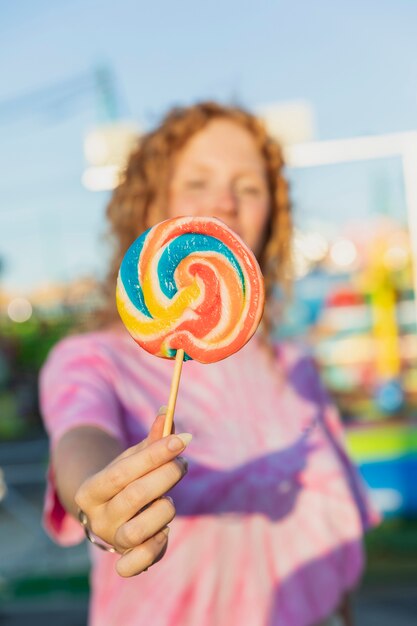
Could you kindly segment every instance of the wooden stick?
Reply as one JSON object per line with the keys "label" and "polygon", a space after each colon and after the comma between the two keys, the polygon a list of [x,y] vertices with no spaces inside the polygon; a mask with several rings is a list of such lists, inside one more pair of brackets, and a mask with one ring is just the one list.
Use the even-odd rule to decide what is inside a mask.
{"label": "wooden stick", "polygon": [[175,360],[175,365],[172,379],[168,404],[164,425],[163,436],[164,437],[171,434],[172,427],[174,414],[180,379],[184,357],[184,350],[180,349],[177,349]]}

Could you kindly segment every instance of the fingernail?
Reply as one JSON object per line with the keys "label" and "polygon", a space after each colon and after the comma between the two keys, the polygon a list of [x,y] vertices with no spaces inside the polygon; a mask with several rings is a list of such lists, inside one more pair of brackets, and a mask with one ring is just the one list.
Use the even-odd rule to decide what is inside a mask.
{"label": "fingernail", "polygon": [[167,406],[166,405],[162,405],[158,410],[157,416],[164,415],[165,415],[167,410]]}
{"label": "fingernail", "polygon": [[189,433],[181,433],[172,438],[168,443],[168,449],[172,451],[177,451],[182,449],[186,447],[191,441],[193,436]]}

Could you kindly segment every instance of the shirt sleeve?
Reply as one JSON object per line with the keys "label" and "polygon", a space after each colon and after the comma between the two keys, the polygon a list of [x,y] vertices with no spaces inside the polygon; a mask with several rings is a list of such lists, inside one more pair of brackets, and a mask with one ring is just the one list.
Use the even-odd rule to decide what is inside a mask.
{"label": "shirt sleeve", "polygon": [[[41,371],[39,384],[40,390],[40,406],[44,424],[50,438],[51,453],[63,434],[76,427],[89,425],[97,427],[124,443],[124,436],[120,417],[121,411],[112,380],[112,364],[110,354],[91,335],[71,337],[60,342],[51,352]],[[59,500],[55,485],[54,469],[51,463],[48,469],[46,490],[43,515],[43,524],[47,533],[60,545],[72,545],[81,542],[85,535],[80,524],[66,512]]]}

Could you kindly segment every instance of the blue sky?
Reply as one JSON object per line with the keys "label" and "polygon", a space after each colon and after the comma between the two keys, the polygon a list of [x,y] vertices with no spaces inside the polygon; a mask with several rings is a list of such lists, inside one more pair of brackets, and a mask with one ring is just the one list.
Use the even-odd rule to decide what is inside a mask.
{"label": "blue sky", "polygon": [[[103,219],[106,195],[83,190],[80,179],[84,165],[82,146],[84,133],[102,120],[93,85],[93,68],[106,63],[115,75],[120,115],[148,128],[171,105],[210,97],[225,101],[236,100],[249,107],[272,102],[305,99],[313,105],[319,140],[406,130],[417,128],[417,3],[411,0],[338,0],[311,0],[240,2],[229,0],[200,3],[190,1],[162,2],[75,0],[37,1],[23,0],[0,7],[0,171],[0,255],[6,263],[1,280],[8,287],[26,290],[42,282],[70,279],[77,275],[105,270],[106,251],[99,237],[104,228]],[[375,180],[390,171],[389,192],[394,205],[403,202],[398,163],[378,164],[355,173],[355,168],[292,174],[295,201],[299,215],[315,211],[330,215],[351,210],[358,213],[374,199]],[[79,97],[68,98],[60,107],[42,106],[30,94],[80,76],[88,77]],[[5,102],[27,95],[21,109],[6,107]]]}

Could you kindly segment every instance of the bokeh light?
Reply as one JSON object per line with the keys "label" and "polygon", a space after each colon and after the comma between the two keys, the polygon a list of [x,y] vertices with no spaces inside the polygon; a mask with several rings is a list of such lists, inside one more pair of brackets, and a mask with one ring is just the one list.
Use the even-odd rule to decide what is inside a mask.
{"label": "bokeh light", "polygon": [[330,257],[334,264],[342,268],[347,268],[353,265],[356,260],[358,255],[357,250],[355,244],[351,241],[347,239],[340,239],[331,246],[330,253]]}
{"label": "bokeh light", "polygon": [[8,315],[11,320],[17,323],[22,323],[28,321],[32,315],[32,306],[28,299],[21,297],[16,297],[10,301],[7,310]]}

